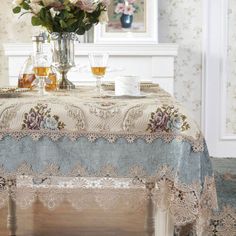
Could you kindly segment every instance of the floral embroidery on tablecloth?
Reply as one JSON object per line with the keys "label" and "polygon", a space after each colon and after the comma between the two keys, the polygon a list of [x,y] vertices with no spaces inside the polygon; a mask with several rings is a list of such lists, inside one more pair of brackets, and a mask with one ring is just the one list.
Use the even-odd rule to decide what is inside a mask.
{"label": "floral embroidery on tablecloth", "polygon": [[158,107],[156,111],[151,113],[151,118],[149,121],[147,130],[150,130],[151,134],[161,130],[164,131],[177,133],[181,131],[185,131],[191,128],[187,121],[187,117],[179,112],[179,109],[172,106],[163,105],[162,107]]}
{"label": "floral embroidery on tablecloth", "polygon": [[47,104],[37,104],[36,106],[30,109],[29,113],[25,113],[24,116],[23,124],[22,125],[22,129],[39,130],[43,129],[52,130],[60,130],[64,128],[65,126],[65,122],[64,124],[61,120],[60,122],[59,116],[51,114],[51,109],[50,107],[49,109]]}
{"label": "floral embroidery on tablecloth", "polygon": [[[42,137],[48,137],[55,142],[62,137],[68,137],[72,142],[82,137],[88,138],[89,141],[93,142],[101,138],[105,139],[111,143],[115,143],[119,138],[123,138],[132,143],[139,138],[149,143],[161,138],[165,143],[169,143],[174,140],[181,142],[187,142],[191,145],[194,152],[202,152],[204,149],[204,139],[197,125],[185,112],[181,105],[176,102],[164,91],[159,88],[152,94],[143,99],[133,99],[127,100],[109,97],[97,99],[91,98],[89,90],[85,88],[77,93],[65,93],[67,96],[62,97],[60,93],[43,99],[37,97],[31,96],[3,100],[4,104],[0,110],[0,140],[3,140],[6,136],[10,136],[15,139],[19,140],[27,136],[31,136],[33,140],[37,141]],[[1,129],[1,122],[4,120],[3,124]],[[10,108],[14,106],[14,110]],[[10,110],[10,113],[6,112]]]}

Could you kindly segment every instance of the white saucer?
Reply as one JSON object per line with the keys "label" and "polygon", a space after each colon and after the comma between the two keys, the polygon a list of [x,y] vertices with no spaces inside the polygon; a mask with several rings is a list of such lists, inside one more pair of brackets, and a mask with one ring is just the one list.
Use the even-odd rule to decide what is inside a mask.
{"label": "white saucer", "polygon": [[114,98],[135,98],[133,99],[138,98],[143,98],[147,97],[147,94],[141,93],[138,95],[121,95],[109,94],[105,94],[103,95],[109,97]]}

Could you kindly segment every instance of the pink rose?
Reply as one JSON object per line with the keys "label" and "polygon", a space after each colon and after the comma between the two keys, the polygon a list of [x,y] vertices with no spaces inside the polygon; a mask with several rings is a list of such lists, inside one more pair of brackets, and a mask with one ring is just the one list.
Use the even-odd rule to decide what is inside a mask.
{"label": "pink rose", "polygon": [[99,3],[94,1],[94,0],[79,0],[76,4],[80,9],[89,13],[91,13],[95,11],[97,7],[97,3]]}
{"label": "pink rose", "polygon": [[128,0],[128,3],[131,4],[135,3],[137,1],[135,0]]}
{"label": "pink rose", "polygon": [[129,6],[125,6],[124,13],[124,14],[129,15],[133,15],[135,11],[135,7],[134,9],[133,5],[127,5]]}
{"label": "pink rose", "polygon": [[123,3],[118,3],[115,9],[115,13],[119,14],[120,13],[124,13],[125,8],[125,4]]}
{"label": "pink rose", "polygon": [[166,130],[168,121],[169,121],[169,117],[165,112],[159,111],[157,112],[152,114],[152,119],[149,124],[149,128],[153,134],[153,132],[157,132],[159,130]]}
{"label": "pink rose", "polygon": [[63,4],[59,2],[56,2],[49,5],[49,6],[53,8],[54,10],[55,11],[59,11],[64,9],[65,8]]}

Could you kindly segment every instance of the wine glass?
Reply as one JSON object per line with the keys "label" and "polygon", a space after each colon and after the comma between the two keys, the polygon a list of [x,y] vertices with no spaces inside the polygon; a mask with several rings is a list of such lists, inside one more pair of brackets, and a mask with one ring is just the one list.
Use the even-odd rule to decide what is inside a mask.
{"label": "wine glass", "polygon": [[34,70],[36,78],[38,82],[39,94],[42,96],[47,94],[46,90],[45,89],[46,81],[48,78],[49,73],[50,69],[50,62],[47,55],[43,53],[40,53],[34,56]]}
{"label": "wine glass", "polygon": [[102,53],[89,53],[89,59],[91,70],[96,79],[96,90],[99,95],[102,95],[102,90],[101,86],[102,82],[102,78],[105,76],[109,55],[110,54],[101,52]]}

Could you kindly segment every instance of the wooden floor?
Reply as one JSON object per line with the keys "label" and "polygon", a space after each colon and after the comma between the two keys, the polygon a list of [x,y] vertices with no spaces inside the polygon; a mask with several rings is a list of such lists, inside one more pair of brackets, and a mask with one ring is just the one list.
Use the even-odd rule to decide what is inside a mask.
{"label": "wooden floor", "polygon": [[[17,209],[17,215],[18,225],[17,236],[90,236],[145,236],[150,234],[146,233],[149,229],[145,230],[146,214],[145,212],[123,212],[118,209],[113,210],[112,212],[108,210],[101,210],[100,208],[88,209],[79,212],[75,210],[68,204],[64,203],[58,208],[52,211],[45,208],[40,202],[36,202],[32,208],[25,210]],[[0,210],[0,236],[8,236],[7,226],[7,208],[5,208]]]}

